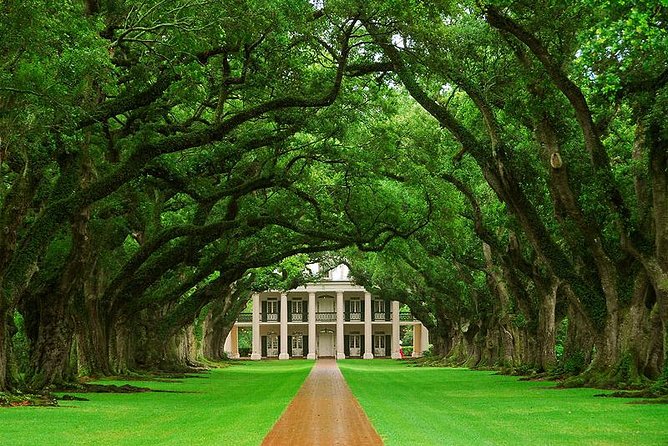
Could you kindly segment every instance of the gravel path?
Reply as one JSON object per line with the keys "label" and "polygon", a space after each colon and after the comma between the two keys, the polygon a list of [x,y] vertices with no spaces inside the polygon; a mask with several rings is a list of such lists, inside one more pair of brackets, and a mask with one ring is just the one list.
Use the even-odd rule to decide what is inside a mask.
{"label": "gravel path", "polygon": [[262,445],[269,446],[285,445],[294,446],[331,445],[372,446],[384,444],[347,385],[334,359],[319,359],[304,383],[282,416],[265,438]]}

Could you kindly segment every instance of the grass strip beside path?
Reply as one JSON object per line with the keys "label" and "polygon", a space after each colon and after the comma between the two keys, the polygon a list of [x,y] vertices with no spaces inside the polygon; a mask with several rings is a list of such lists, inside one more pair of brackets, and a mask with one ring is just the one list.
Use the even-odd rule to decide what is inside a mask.
{"label": "grass strip beside path", "polygon": [[668,404],[631,404],[629,399],[593,397],[603,391],[592,389],[554,389],[554,383],[518,381],[518,377],[502,376],[489,372],[442,368],[416,368],[391,360],[348,360],[337,362],[352,391],[387,445],[632,445],[668,445]]}
{"label": "grass strip beside path", "polygon": [[[221,369],[215,369],[200,377],[188,378],[176,383],[133,381],[132,385],[186,393],[82,394],[91,401],[60,401],[60,407],[23,407],[0,409],[0,444],[15,445],[258,445],[290,402],[313,366],[313,361],[277,361],[244,362]],[[110,384],[123,384],[123,382],[105,381]]]}

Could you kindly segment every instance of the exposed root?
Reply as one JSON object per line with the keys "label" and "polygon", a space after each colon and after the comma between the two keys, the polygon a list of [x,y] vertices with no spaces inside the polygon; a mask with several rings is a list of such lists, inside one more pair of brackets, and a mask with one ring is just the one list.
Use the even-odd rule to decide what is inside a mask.
{"label": "exposed root", "polygon": [[49,395],[21,394],[12,394],[0,393],[0,407],[12,407],[35,406],[58,406],[57,400],[53,396]]}

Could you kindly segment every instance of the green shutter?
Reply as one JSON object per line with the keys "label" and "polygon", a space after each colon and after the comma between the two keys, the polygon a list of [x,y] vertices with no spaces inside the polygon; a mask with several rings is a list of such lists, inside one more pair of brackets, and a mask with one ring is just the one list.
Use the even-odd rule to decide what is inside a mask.
{"label": "green shutter", "polygon": [[385,320],[388,321],[390,320],[390,312],[391,308],[390,301],[386,300],[385,301]]}
{"label": "green shutter", "polygon": [[309,354],[308,337],[309,336],[303,336],[303,348],[304,356],[306,356]]}
{"label": "green shutter", "polygon": [[360,340],[360,344],[361,350],[360,348],[362,355],[360,356],[364,356],[363,355],[366,351],[365,336],[363,335],[361,335]]}
{"label": "green shutter", "polygon": [[267,357],[267,336],[262,336],[261,339],[261,356],[263,357]]}
{"label": "green shutter", "polygon": [[386,353],[385,356],[391,356],[391,345],[392,339],[391,335],[386,335],[385,343],[386,345],[385,349]]}
{"label": "green shutter", "polygon": [[346,321],[350,321],[350,302],[351,301],[347,300],[345,301],[344,302],[344,320]]}
{"label": "green shutter", "polygon": [[[262,315],[261,313],[262,319],[262,321],[265,322],[267,321],[267,303],[266,301],[262,301],[261,305],[262,309]],[[265,345],[266,347],[266,342]]]}
{"label": "green shutter", "polygon": [[288,353],[291,357],[292,355],[292,336],[288,336]]}
{"label": "green shutter", "polygon": [[365,300],[362,300],[361,303],[361,308],[360,306],[361,312],[361,321],[364,321],[365,319]]}
{"label": "green shutter", "polygon": [[308,320],[308,301],[302,301],[302,320],[305,322],[309,321]]}

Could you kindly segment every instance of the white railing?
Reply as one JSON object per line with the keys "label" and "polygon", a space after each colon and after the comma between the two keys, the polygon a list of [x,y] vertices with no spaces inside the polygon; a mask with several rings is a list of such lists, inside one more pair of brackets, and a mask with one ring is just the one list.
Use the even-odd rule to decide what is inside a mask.
{"label": "white railing", "polygon": [[336,312],[318,312],[316,315],[316,321],[326,322],[335,321],[336,321]]}

